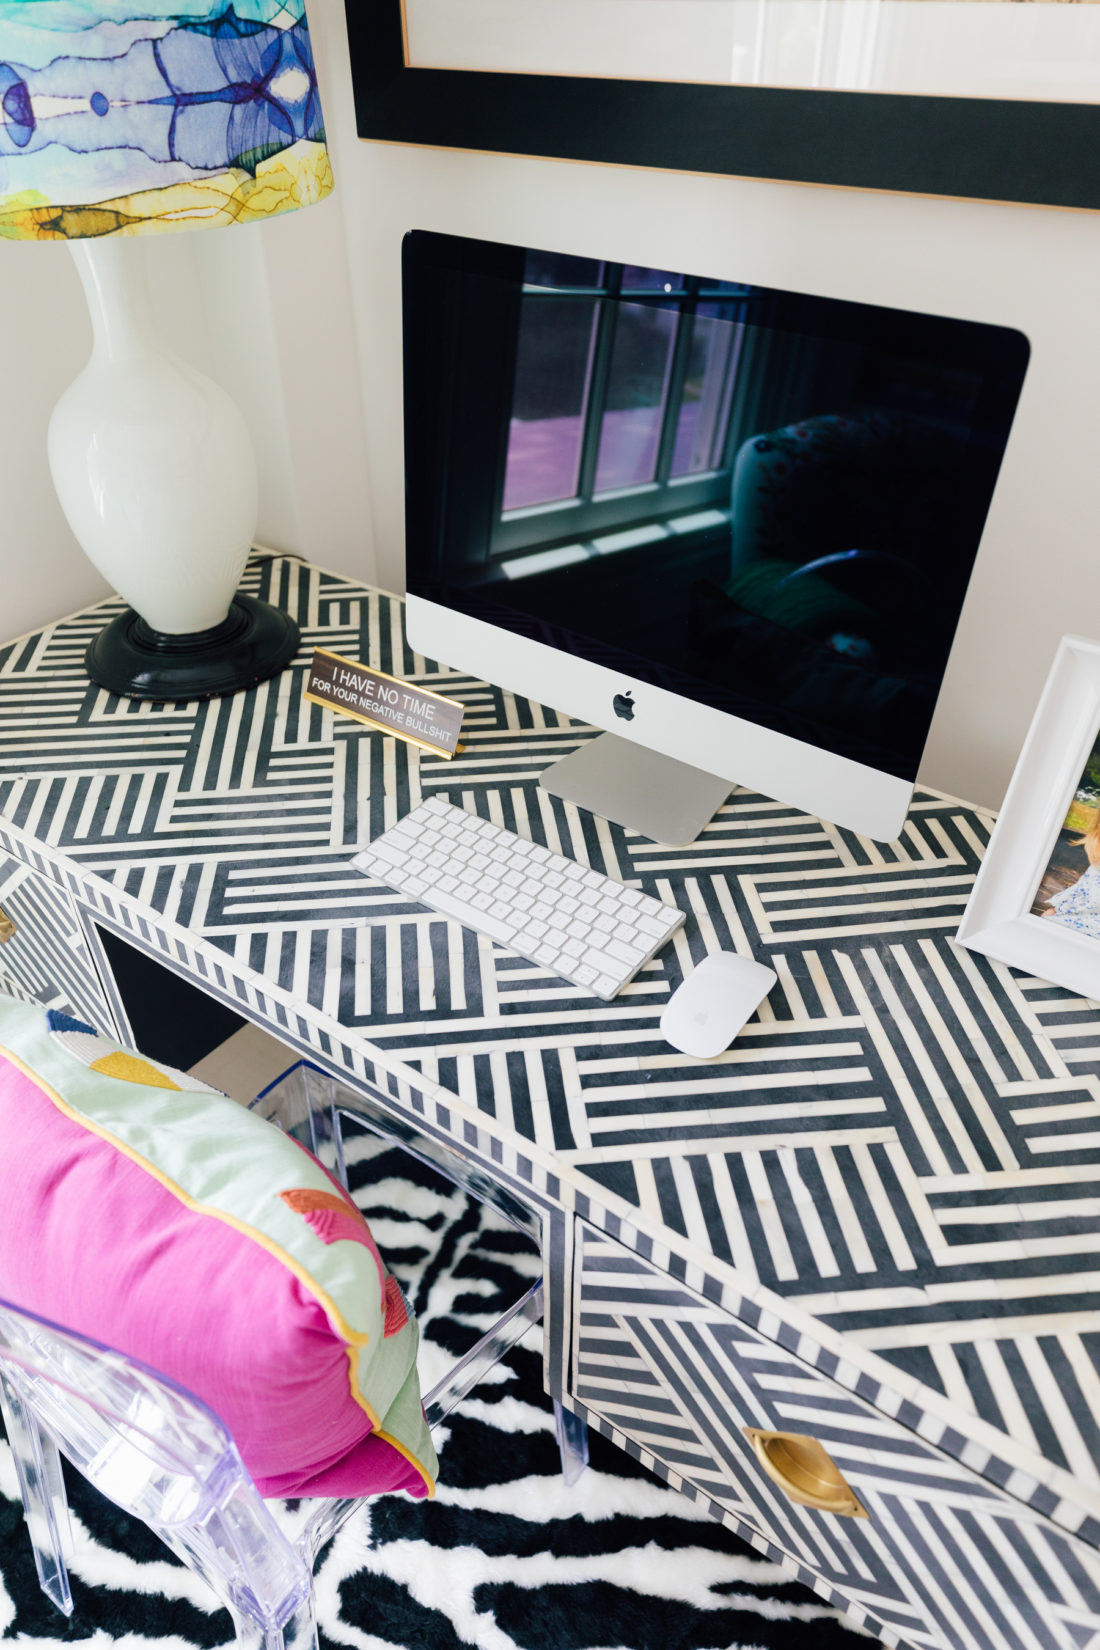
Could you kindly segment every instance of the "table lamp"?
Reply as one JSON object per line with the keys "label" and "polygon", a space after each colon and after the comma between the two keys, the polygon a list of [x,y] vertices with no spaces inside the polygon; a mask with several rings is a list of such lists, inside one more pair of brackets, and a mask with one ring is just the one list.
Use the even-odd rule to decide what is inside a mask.
{"label": "table lamp", "polygon": [[236,590],[255,532],[258,493],[254,455],[243,419],[224,391],[158,343],[137,235],[253,223],[318,201],[333,187],[303,0],[53,0],[3,0],[0,4],[0,239],[69,241],[92,313],[92,358],[53,410],[48,439],[51,472],[66,519],[89,559],[130,605],[91,640],[85,662],[92,679],[115,693],[154,700],[181,700],[229,694],[275,673],[291,659],[300,640],[296,624],[280,610]]}

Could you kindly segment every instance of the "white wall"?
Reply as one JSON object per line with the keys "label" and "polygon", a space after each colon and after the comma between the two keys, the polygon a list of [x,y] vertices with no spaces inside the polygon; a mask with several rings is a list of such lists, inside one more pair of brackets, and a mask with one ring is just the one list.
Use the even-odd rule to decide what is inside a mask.
{"label": "white wall", "polygon": [[65,248],[0,242],[0,631],[4,639],[20,634],[47,617],[62,615],[105,593],[106,587],[72,539],[50,482],[44,434],[51,409],[91,346],[91,328],[75,268]]}
{"label": "white wall", "polygon": [[[253,434],[262,485],[257,541],[370,577],[374,569],[372,517],[367,489],[362,389],[352,331],[350,283],[341,206],[331,197],[313,209],[228,233],[162,235],[133,240],[129,251],[147,267],[163,336],[180,354],[223,384],[240,405]],[[54,402],[86,361],[91,345],[90,321],[71,257],[64,245],[2,242],[0,257],[0,642],[103,596],[109,588],[77,546],[56,500],[46,462],[46,430]],[[336,0],[321,0],[318,55],[323,57],[339,8]],[[334,47],[344,47],[342,23]]]}
{"label": "white wall", "polygon": [[[1018,325],[1032,340],[1032,363],[922,770],[927,782],[990,805],[1000,801],[1059,636],[1069,630],[1100,637],[1100,563],[1094,532],[1100,513],[1100,303],[1100,216],[360,143],[355,134],[341,0],[313,0],[310,13],[338,186],[332,201],[274,224],[227,235],[173,237],[155,246],[155,274],[197,359],[238,397],[257,437],[265,502],[262,539],[396,589],[403,588],[403,493],[401,419],[400,240],[409,227],[450,231]],[[44,265],[67,262],[61,248],[0,246],[0,315],[10,322],[0,405],[0,477],[5,505],[0,564],[5,634],[79,604],[99,581],[72,546],[50,491],[42,449],[48,408],[87,347],[76,282]]]}
{"label": "white wall", "polygon": [[[373,568],[371,518],[366,489],[362,401],[355,351],[350,342],[351,316],[341,214],[331,200],[309,213],[227,234],[161,236],[132,241],[129,252],[147,266],[163,338],[173,349],[224,385],[239,403],[253,434],[262,479],[257,541],[368,574]],[[46,432],[53,404],[86,361],[91,345],[90,321],[72,260],[64,245],[2,243],[0,252],[0,641],[105,596],[108,587],[77,546],[56,500],[46,462]]]}

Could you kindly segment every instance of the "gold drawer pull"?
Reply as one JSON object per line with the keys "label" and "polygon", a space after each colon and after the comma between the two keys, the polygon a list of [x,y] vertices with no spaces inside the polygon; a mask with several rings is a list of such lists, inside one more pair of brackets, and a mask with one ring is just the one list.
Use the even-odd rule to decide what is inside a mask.
{"label": "gold drawer pull", "polygon": [[869,1516],[820,1442],[808,1436],[743,1427],[743,1433],[750,1441],[758,1460],[770,1478],[793,1502],[838,1515],[865,1518]]}
{"label": "gold drawer pull", "polygon": [[14,936],[16,929],[14,921],[0,908],[0,944],[7,942]]}

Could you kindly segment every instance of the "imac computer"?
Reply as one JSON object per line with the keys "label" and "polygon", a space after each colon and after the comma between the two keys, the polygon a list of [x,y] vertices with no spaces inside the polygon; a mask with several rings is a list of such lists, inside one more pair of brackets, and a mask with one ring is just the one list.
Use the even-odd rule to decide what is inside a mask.
{"label": "imac computer", "polygon": [[408,635],[416,650],[608,731],[546,771],[544,787],[661,842],[690,842],[737,784],[882,841],[897,838],[903,823],[1027,365],[1027,339],[1010,328],[415,230],[403,242],[403,282]]}

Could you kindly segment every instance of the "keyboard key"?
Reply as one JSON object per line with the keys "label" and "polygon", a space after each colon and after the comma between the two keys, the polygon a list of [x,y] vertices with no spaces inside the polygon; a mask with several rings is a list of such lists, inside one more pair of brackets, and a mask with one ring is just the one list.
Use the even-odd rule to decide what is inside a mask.
{"label": "keyboard key", "polygon": [[609,952],[593,948],[588,951],[585,959],[590,965],[598,969],[605,974],[613,974],[621,980],[624,972],[628,974],[633,972],[633,968],[629,968],[624,971],[622,959]]}
{"label": "keyboard key", "polygon": [[401,865],[406,857],[399,844],[394,844],[380,838],[377,843],[372,845],[371,853],[374,861],[394,865]]}
{"label": "keyboard key", "polygon": [[665,933],[667,925],[658,918],[648,914],[639,914],[635,920],[638,933],[656,939]]}
{"label": "keyboard key", "polygon": [[453,895],[447,896],[449,910],[445,914],[454,917],[468,926],[484,933],[490,938],[496,940],[505,945],[509,944],[514,930],[510,923],[504,922],[488,913],[473,906],[466,906]]}

